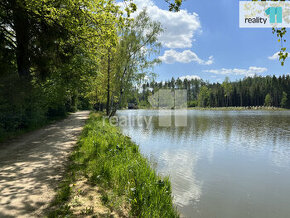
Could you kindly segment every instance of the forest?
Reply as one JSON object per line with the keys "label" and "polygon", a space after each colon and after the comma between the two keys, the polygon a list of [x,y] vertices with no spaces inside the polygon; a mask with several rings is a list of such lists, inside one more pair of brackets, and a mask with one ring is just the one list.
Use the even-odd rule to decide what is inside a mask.
{"label": "forest", "polygon": [[[63,117],[69,112],[73,112],[79,109],[106,109],[108,115],[112,116],[125,102],[128,92],[134,84],[146,75],[150,75],[152,68],[159,60],[150,57],[161,48],[157,38],[162,31],[161,25],[157,22],[153,22],[148,16],[146,10],[141,11],[134,19],[129,15],[136,11],[136,5],[131,1],[123,1],[117,4],[115,1],[83,0],[51,1],[11,0],[0,1],[0,62],[1,66],[0,75],[0,138],[22,129],[32,129],[45,124],[51,120]],[[169,10],[177,10],[178,6],[168,0]],[[146,34],[143,33],[146,28]]]}
{"label": "forest", "polygon": [[200,79],[184,80],[171,78],[171,80],[163,82],[157,82],[155,81],[143,83],[141,88],[136,88],[132,90],[132,94],[129,100],[131,104],[137,105],[140,107],[150,107],[147,98],[161,89],[183,89],[187,90],[187,97],[188,107],[237,107],[260,106],[290,108],[290,76],[288,75],[279,76],[278,79],[275,75],[273,76],[260,77],[262,76],[247,77],[241,80],[233,82],[226,78],[223,83],[212,83],[206,82]]}

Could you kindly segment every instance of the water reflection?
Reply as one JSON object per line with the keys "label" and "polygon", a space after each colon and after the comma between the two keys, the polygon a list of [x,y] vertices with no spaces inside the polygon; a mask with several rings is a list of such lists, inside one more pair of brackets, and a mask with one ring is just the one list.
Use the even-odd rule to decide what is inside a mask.
{"label": "water reflection", "polygon": [[[202,137],[209,134],[214,135],[222,135],[229,142],[232,137],[236,138],[250,140],[254,142],[258,141],[262,142],[270,140],[274,144],[282,144],[290,139],[289,115],[289,111],[275,112],[258,112],[254,111],[242,112],[224,112],[216,111],[218,112],[206,111],[189,111],[188,114],[187,127],[175,127],[173,121],[171,127],[160,127],[158,120],[158,111],[149,111],[141,110],[139,111],[122,111],[118,113],[121,116],[125,115],[129,117],[129,121],[125,122],[125,129],[128,129],[128,127],[142,129],[149,134],[154,134],[167,133],[168,137],[175,138],[189,137],[192,138]],[[168,119],[174,120],[174,115],[170,115]]]}
{"label": "water reflection", "polygon": [[195,173],[195,169],[198,159],[198,155],[191,154],[186,150],[180,151],[177,153],[168,152],[168,151],[161,154],[160,159],[164,164],[160,171],[164,173],[164,174],[169,173],[171,182],[174,187],[173,192],[175,204],[181,207],[188,205],[194,201],[199,201],[201,194],[202,182],[197,180]]}
{"label": "water reflection", "polygon": [[[139,144],[142,152],[148,156],[152,156],[157,163],[157,171],[164,175],[170,175],[175,203],[183,214],[187,217],[285,217],[290,214],[290,209],[286,204],[290,199],[290,188],[285,181],[290,181],[290,113],[286,111],[277,112],[249,111],[187,111],[187,127],[174,127],[175,113],[170,113],[167,118],[172,120],[172,125],[168,127],[159,127],[158,111],[150,110],[137,110],[135,111],[120,111],[117,115],[130,117],[130,124],[122,127],[123,132],[131,137],[135,142]],[[137,121],[138,117],[144,118]]]}

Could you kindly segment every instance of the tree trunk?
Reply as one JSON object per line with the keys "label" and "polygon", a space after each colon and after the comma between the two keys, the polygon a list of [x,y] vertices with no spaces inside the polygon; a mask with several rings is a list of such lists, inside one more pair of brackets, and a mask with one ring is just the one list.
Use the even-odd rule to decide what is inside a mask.
{"label": "tree trunk", "polygon": [[109,117],[111,117],[115,115],[117,111],[117,110],[122,104],[123,97],[124,91],[124,84],[125,76],[127,71],[127,67],[125,67],[123,73],[122,77],[121,75],[120,84],[120,93],[118,102],[113,106],[112,107],[111,113],[110,113]]}
{"label": "tree trunk", "polygon": [[25,79],[29,79],[30,77],[30,71],[29,50],[29,39],[30,41],[29,32],[29,22],[28,15],[25,9],[16,2],[16,0],[13,0],[12,3],[13,9],[14,29],[16,36],[16,57],[18,73],[21,78]]}
{"label": "tree trunk", "polygon": [[107,76],[107,96],[106,109],[106,113],[108,117],[110,114],[110,51],[108,51],[108,61]]}

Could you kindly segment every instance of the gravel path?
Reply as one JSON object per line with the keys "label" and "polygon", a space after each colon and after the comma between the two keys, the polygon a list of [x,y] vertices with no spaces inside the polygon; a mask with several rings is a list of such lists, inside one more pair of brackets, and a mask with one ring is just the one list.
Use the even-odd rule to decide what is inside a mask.
{"label": "gravel path", "polygon": [[89,115],[89,111],[83,111],[72,114],[65,120],[55,123],[33,132],[24,135],[9,142],[0,144],[0,217],[42,217],[45,210],[55,195],[55,191],[63,175],[67,158],[72,148],[75,144],[85,122]]}

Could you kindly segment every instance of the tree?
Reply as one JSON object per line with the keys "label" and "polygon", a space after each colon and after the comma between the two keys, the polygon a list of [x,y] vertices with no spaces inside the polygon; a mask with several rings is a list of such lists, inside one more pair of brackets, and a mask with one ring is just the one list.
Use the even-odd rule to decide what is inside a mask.
{"label": "tree", "polygon": [[198,96],[198,106],[201,107],[208,107],[209,105],[210,91],[206,86],[202,86],[200,90],[200,92]]}
{"label": "tree", "polygon": [[[145,9],[132,21],[129,21],[127,27],[122,30],[120,34],[121,36],[119,41],[116,46],[116,51],[114,60],[115,68],[113,69],[114,79],[113,83],[115,88],[113,91],[111,98],[110,113],[109,111],[110,116],[114,115],[117,109],[121,107],[125,101],[126,97],[133,86],[137,84],[139,81],[143,80],[146,75],[152,75],[151,69],[161,61],[156,58],[151,58],[152,54],[158,53],[161,45],[158,41],[158,37],[162,30],[160,22],[151,21]],[[147,33],[143,33],[145,29]]]}
{"label": "tree", "polygon": [[[0,63],[1,67],[0,78],[0,133],[6,132],[29,127],[45,122],[53,117],[63,115],[67,112],[76,110],[80,100],[87,106],[87,102],[93,103],[92,98],[98,99],[102,98],[96,90],[97,78],[100,71],[102,60],[108,49],[115,46],[118,42],[119,38],[118,32],[122,29],[129,18],[124,18],[123,13],[114,1],[86,0],[49,1],[45,0],[2,0],[0,4]],[[128,11],[134,11],[134,7],[130,4]]]}
{"label": "tree", "polygon": [[[97,57],[96,53],[100,45],[104,43],[108,45],[117,39],[116,34],[116,25],[122,23],[121,12],[116,4],[111,1],[106,3],[99,0],[69,0],[61,3],[54,1],[35,1],[25,0],[21,1],[17,0],[5,0],[0,5],[0,10],[8,12],[2,14],[1,30],[5,31],[5,38],[12,41],[10,44],[14,44],[12,39],[15,38],[14,48],[15,50],[19,77],[30,77],[30,69],[33,64],[31,61],[36,50],[34,46],[39,47],[39,43],[38,39],[46,33],[46,39],[51,42],[51,46],[55,44],[60,47],[59,51],[63,51],[67,56],[67,51],[71,52],[74,46],[81,46],[85,47],[87,51],[93,54]],[[50,34],[47,29],[54,33]],[[55,40],[50,40],[51,37]],[[45,50],[40,50],[44,52]]]}
{"label": "tree", "polygon": [[268,93],[265,98],[265,106],[272,106],[272,98],[270,94]]}
{"label": "tree", "polygon": [[287,99],[287,93],[283,91],[283,93],[281,101],[281,107],[286,108],[287,106],[288,97]]}
{"label": "tree", "polygon": [[230,85],[229,79],[230,78],[226,77],[224,82],[223,82],[222,86],[225,92],[226,102],[226,106],[229,106],[229,102],[230,96],[232,92],[233,89],[231,83]]}

